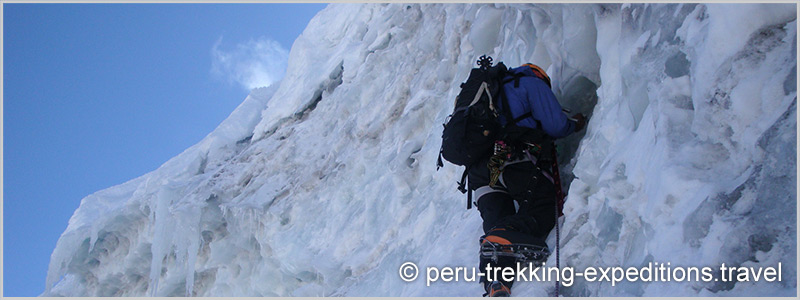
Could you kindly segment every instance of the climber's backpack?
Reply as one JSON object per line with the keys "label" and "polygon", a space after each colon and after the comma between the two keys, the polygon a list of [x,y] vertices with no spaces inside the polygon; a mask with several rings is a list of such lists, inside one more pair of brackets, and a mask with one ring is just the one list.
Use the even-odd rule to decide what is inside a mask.
{"label": "climber's backpack", "polygon": [[[515,123],[532,116],[530,111],[517,118],[513,118],[509,110],[504,108],[506,120],[511,120],[504,128],[497,119],[499,115],[496,106],[499,101],[503,101],[503,107],[509,107],[503,91],[504,77],[509,76],[518,83],[519,78],[525,75],[521,73],[510,73],[505,65],[501,62],[492,67],[492,57],[482,56],[478,62],[479,67],[472,69],[469,76],[465,82],[461,84],[461,90],[456,99],[453,113],[449,116],[444,125],[440,154],[437,164],[437,168],[443,166],[442,158],[454,164],[466,167],[459,185],[459,190],[463,193],[469,192],[466,186],[466,178],[470,167],[479,160],[491,155],[495,142],[506,137],[508,132],[517,130],[509,130],[513,128],[520,128]],[[550,79],[545,75],[533,72],[540,78],[550,85]],[[471,208],[471,190],[468,199],[468,209]],[[543,73],[538,66],[534,70],[538,69]]]}
{"label": "climber's backpack", "polygon": [[444,125],[442,139],[441,156],[446,160],[454,164],[462,166],[469,166],[481,158],[485,157],[492,148],[500,129],[500,125],[497,121],[496,101],[500,100],[502,89],[502,81],[508,70],[502,62],[490,67],[490,58],[483,58],[481,67],[472,69],[468,78],[461,86],[461,90],[456,98],[454,111]]}

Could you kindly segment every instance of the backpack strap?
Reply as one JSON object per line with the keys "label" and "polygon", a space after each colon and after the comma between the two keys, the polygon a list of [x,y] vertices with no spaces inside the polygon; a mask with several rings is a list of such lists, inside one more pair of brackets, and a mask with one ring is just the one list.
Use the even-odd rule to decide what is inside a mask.
{"label": "backpack strap", "polygon": [[[500,95],[504,110],[503,112],[507,120],[509,120],[505,127],[514,126],[519,122],[525,119],[533,116],[531,111],[526,112],[518,117],[513,119],[513,115],[510,112],[508,101],[506,96],[502,87],[501,87],[500,91]],[[511,75],[511,78],[503,81],[503,85],[504,85],[513,81],[515,88],[519,88],[519,82],[521,77],[529,76],[522,72],[516,73],[509,71],[509,75]],[[543,130],[543,128],[540,120],[534,118],[538,130]],[[535,72],[537,78],[541,79],[550,86],[549,78],[546,80],[537,73]]]}
{"label": "backpack strap", "polygon": [[[503,113],[506,119],[509,120],[503,129],[504,133],[503,139],[507,142],[517,142],[519,141],[532,142],[537,144],[550,146],[551,139],[544,130],[540,120],[533,118],[532,111],[527,111],[515,119],[510,111],[510,107],[508,99],[505,94],[502,88],[500,94],[503,107]],[[517,126],[517,123],[528,118],[532,118],[536,124],[536,128],[532,128]],[[504,85],[513,81],[518,81],[520,77],[528,76],[521,73],[515,73],[512,78],[504,81]]]}
{"label": "backpack strap", "polygon": [[[522,115],[514,119],[513,118],[513,123],[515,124],[527,118],[532,117],[532,112],[528,111]],[[539,125],[541,128],[540,121],[538,120],[536,120],[538,126]]]}
{"label": "backpack strap", "polygon": [[513,76],[514,77],[510,80],[509,81],[513,80],[514,82],[514,86],[515,88],[519,88],[520,77],[528,76],[521,72],[518,73],[514,73]]}
{"label": "backpack strap", "polygon": [[472,190],[467,187],[467,181],[468,175],[470,168],[470,166],[466,167],[465,167],[461,180],[458,185],[458,190],[462,192],[467,194],[467,210],[471,209],[472,205]]}
{"label": "backpack strap", "polygon": [[437,165],[437,171],[442,167],[444,166],[442,158],[442,154],[443,150],[442,147],[440,147],[440,151],[438,156]]}
{"label": "backpack strap", "polygon": [[[552,88],[551,83],[549,78],[539,66],[532,65],[536,67],[531,67],[531,64],[525,64],[525,66],[530,66],[535,76],[545,82],[548,86],[548,87]],[[519,73],[515,73],[511,74],[513,78],[506,81],[503,83],[509,82],[513,80],[515,88],[519,88],[519,82],[521,77],[529,76],[520,71]]]}
{"label": "backpack strap", "polygon": [[[511,112],[508,100],[505,94],[503,85],[504,86],[506,82],[505,80],[500,88],[500,97],[502,102],[503,108],[503,113],[507,121],[506,128],[512,125],[516,125],[517,122],[521,121],[523,116],[526,118],[532,116],[532,112],[528,112],[519,118],[514,118]],[[516,76],[522,73],[516,73],[512,77],[515,78],[508,81],[515,80],[515,87],[517,87],[519,78],[523,76]]]}

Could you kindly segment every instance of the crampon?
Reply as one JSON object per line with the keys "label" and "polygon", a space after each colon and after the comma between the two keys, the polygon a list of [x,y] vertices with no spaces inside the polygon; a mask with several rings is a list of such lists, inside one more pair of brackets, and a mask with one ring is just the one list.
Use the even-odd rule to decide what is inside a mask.
{"label": "crampon", "polygon": [[487,258],[496,261],[500,257],[512,257],[516,262],[523,263],[533,263],[534,266],[538,266],[542,265],[550,254],[549,248],[540,245],[522,244],[502,244],[491,242],[486,242],[481,245],[480,252],[481,257]]}

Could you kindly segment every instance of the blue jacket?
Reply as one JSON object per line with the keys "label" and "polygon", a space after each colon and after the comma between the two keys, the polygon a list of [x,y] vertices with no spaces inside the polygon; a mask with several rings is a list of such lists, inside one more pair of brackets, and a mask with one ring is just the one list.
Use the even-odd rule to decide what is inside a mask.
{"label": "blue jacket", "polygon": [[[516,118],[528,112],[532,112],[532,117],[521,120],[516,124],[520,127],[537,128],[536,119],[540,122],[543,130],[549,135],[554,138],[561,138],[573,133],[576,126],[575,122],[568,119],[566,115],[562,112],[562,108],[556,98],[549,86],[542,80],[534,75],[533,71],[528,66],[522,66],[509,70],[515,73],[522,72],[530,76],[519,77],[519,87],[515,89],[513,80],[504,85],[504,91],[511,109],[512,116]],[[505,116],[502,112],[499,117],[500,123],[505,126],[506,123]],[[500,111],[504,111],[502,100],[498,105]],[[505,80],[513,78],[509,76]]]}

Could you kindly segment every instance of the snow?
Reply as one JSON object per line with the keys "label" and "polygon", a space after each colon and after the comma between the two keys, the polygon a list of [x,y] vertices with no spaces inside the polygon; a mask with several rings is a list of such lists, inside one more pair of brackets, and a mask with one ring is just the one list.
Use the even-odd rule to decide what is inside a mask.
{"label": "snow", "polygon": [[[476,210],[465,210],[464,196],[455,190],[462,169],[450,165],[435,171],[443,124],[461,84],[479,55],[488,54],[512,67],[529,61],[546,68],[562,106],[591,115],[586,131],[559,142],[563,178],[569,192],[561,223],[561,267],[645,266],[655,262],[680,266],[782,266],[782,282],[619,282],[591,282],[578,278],[559,293],[570,296],[793,296],[797,294],[796,117],[796,6],[792,4],[389,4],[332,4],[316,16],[292,46],[285,78],[269,87],[257,89],[209,136],[152,172],[118,186],[99,191],[83,199],[52,253],[45,296],[476,296],[484,292],[478,283],[461,281],[425,283],[425,267],[477,267],[481,218]],[[515,283],[514,296],[552,296],[553,281]],[[420,277],[410,284],[399,279],[398,267],[409,260],[421,267]],[[554,246],[555,234],[549,235],[548,244]],[[555,266],[554,255],[545,264]]]}

